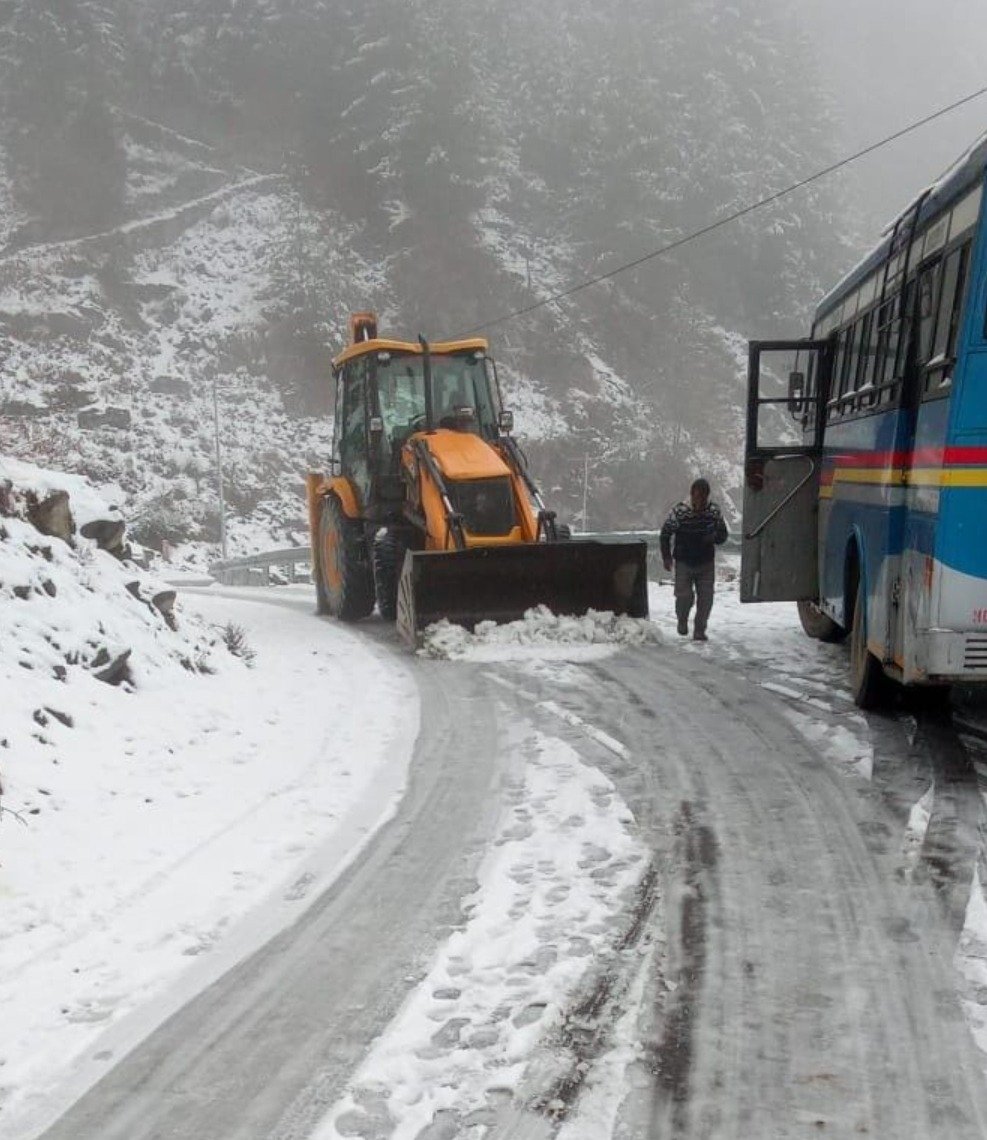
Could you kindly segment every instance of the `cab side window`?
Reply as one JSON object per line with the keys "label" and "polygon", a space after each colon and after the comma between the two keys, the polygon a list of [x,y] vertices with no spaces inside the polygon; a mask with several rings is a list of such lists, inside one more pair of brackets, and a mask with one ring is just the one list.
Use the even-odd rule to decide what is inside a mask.
{"label": "cab side window", "polygon": [[340,453],[342,473],[352,479],[361,495],[365,495],[369,489],[369,470],[367,432],[366,373],[366,362],[363,357],[346,364],[340,377],[343,388],[342,419],[340,434]]}

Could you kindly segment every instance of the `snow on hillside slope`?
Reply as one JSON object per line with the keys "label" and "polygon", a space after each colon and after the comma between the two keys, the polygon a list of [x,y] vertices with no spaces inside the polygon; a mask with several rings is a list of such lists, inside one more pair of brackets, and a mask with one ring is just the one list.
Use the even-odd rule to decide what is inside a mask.
{"label": "snow on hillside slope", "polygon": [[[112,508],[81,480],[0,459],[0,691],[0,908],[0,1005],[4,1010],[0,1057],[0,1106],[4,1135],[21,1134],[60,1103],[51,1089],[66,1097],[102,1076],[110,1054],[94,1059],[90,1044],[109,1030],[116,1049],[133,1044],[177,1005],[298,914],[392,810],[401,789],[419,714],[408,673],[347,632],[313,618],[307,605],[293,612],[204,596],[178,599],[176,630],[145,600],[164,586],[132,563],[122,563],[76,534],[75,545],[41,534],[22,516],[27,493],[67,488],[81,518],[113,516]],[[96,678],[96,647],[130,648],[130,679],[115,687]],[[238,660],[226,648],[245,611],[256,610]],[[383,709],[371,697],[384,689],[393,697]],[[318,715],[312,714],[312,686],[319,688]]]}

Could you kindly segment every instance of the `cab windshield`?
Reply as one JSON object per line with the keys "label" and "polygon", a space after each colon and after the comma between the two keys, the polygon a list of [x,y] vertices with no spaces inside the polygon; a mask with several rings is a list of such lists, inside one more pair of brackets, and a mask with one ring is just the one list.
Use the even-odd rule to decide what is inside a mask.
{"label": "cab windshield", "polygon": [[[434,354],[429,356],[432,381],[434,427],[443,426],[443,420],[451,417],[457,408],[473,408],[479,433],[486,436],[496,435],[497,409],[494,405],[493,386],[487,372],[487,359],[483,353],[474,351],[460,354]],[[421,354],[378,352],[375,359],[376,385],[380,411],[386,436],[392,444],[402,442],[409,434],[426,426],[424,358]]]}

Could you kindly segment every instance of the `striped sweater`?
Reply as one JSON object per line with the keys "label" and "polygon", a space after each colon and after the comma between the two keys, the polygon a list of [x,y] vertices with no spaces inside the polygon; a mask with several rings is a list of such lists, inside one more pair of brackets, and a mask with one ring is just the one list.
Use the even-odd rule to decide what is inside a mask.
{"label": "striped sweater", "polygon": [[662,557],[666,560],[672,557],[691,566],[700,566],[713,561],[715,553],[714,547],[727,539],[727,529],[718,505],[710,501],[702,511],[695,511],[689,502],[680,502],[670,512],[660,530],[660,545]]}

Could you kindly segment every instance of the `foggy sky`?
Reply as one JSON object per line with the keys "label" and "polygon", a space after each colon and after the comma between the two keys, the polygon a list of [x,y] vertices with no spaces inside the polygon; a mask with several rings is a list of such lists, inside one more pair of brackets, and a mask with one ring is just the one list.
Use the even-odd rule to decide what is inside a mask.
{"label": "foggy sky", "polygon": [[[987,84],[987,0],[783,0],[800,27],[818,47],[818,72],[821,85],[831,99],[841,127],[841,154],[855,151]],[[844,175],[844,186],[862,204],[865,225],[876,231],[911,200],[918,191],[939,176],[977,137],[987,132],[987,95],[854,163]]]}

